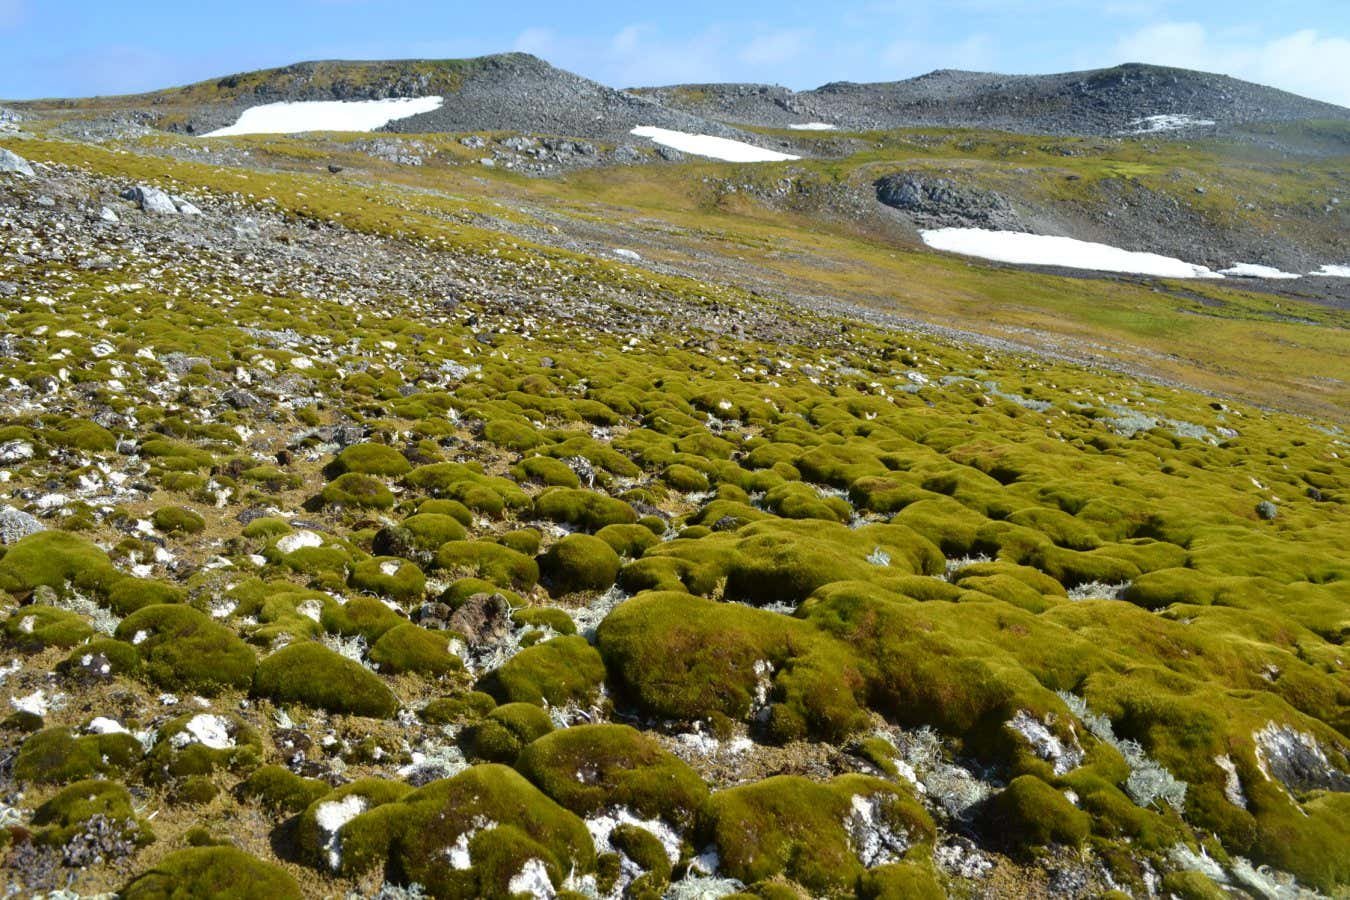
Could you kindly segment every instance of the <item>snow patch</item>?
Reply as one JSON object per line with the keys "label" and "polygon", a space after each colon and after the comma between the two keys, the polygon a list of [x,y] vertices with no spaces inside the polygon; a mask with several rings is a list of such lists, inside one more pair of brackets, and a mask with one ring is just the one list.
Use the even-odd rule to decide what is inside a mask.
{"label": "snow patch", "polygon": [[634,136],[650,138],[654,143],[686,153],[729,162],[775,162],[797,160],[798,156],[765,149],[743,142],[708,135],[694,134],[651,126],[638,126],[630,132]]}
{"label": "snow patch", "polygon": [[174,734],[170,740],[172,746],[179,749],[195,742],[216,750],[232,748],[237,745],[229,733],[230,725],[229,720],[217,715],[204,713],[194,716],[186,725],[183,731]]}
{"label": "snow patch", "polygon": [[829,123],[819,122],[810,122],[806,123],[796,123],[788,125],[788,129],[803,131],[832,131],[837,129],[837,126]]}
{"label": "snow patch", "polygon": [[1235,277],[1273,279],[1297,279],[1302,277],[1298,274],[1285,272],[1277,268],[1258,264],[1244,263],[1238,263],[1229,268],[1220,270],[1220,274]]}
{"label": "snow patch", "polygon": [[366,798],[358,794],[349,794],[341,799],[321,803],[316,810],[316,823],[323,834],[323,842],[330,868],[337,872],[341,862],[340,843],[340,831],[345,824],[366,810],[367,806]]}
{"label": "snow patch", "polygon": [[512,895],[519,894],[526,894],[534,898],[552,898],[557,895],[549,877],[544,860],[533,858],[526,861],[518,874],[512,877],[508,884],[508,893]]}
{"label": "snow patch", "polygon": [[1338,265],[1328,264],[1322,266],[1316,271],[1309,273],[1313,276],[1320,277],[1329,277],[1350,278],[1350,265]]}
{"label": "snow patch", "polygon": [[1133,134],[1146,134],[1180,130],[1189,128],[1213,126],[1217,123],[1213,120],[1199,118],[1184,114],[1159,114],[1133,120],[1128,124],[1134,128],[1122,133]]}
{"label": "snow patch", "polygon": [[1065,237],[973,228],[944,228],[920,231],[924,243],[935,249],[1007,263],[1025,265],[1045,265],[1069,268],[1173,278],[1221,278],[1225,276],[1203,266],[1156,254],[1130,251],[1108,245]]}
{"label": "snow patch", "polygon": [[347,132],[367,132],[374,131],[396,120],[434,111],[442,106],[444,99],[438,95],[418,98],[394,98],[358,101],[306,101],[273,103],[252,107],[244,111],[233,125],[208,133],[203,137],[220,137],[255,134],[290,134],[324,131]]}

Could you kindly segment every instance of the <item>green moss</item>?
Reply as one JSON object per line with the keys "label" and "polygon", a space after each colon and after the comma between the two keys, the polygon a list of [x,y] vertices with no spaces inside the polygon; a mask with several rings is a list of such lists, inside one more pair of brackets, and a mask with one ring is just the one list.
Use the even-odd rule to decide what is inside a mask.
{"label": "green moss", "polygon": [[341,451],[330,465],[332,473],[336,475],[351,473],[393,477],[403,476],[412,470],[412,466],[401,452],[392,447],[380,444],[365,443],[350,446]]}
{"label": "green moss", "polygon": [[185,777],[175,785],[171,794],[172,802],[176,805],[200,806],[209,803],[219,795],[219,789],[213,780],[207,775],[196,774]]}
{"label": "green moss", "polygon": [[[342,872],[354,874],[390,862],[407,880],[419,883],[433,896],[451,898],[506,896],[509,882],[530,858],[542,861],[556,889],[570,872],[581,874],[594,870],[595,854],[584,822],[543,795],[519,774],[502,766],[479,764],[449,779],[433,782],[398,801],[375,808],[351,820],[342,830]],[[445,865],[445,848],[454,846],[466,833],[470,867],[458,869]]]}
{"label": "green moss", "polygon": [[564,610],[553,607],[528,607],[523,609],[517,609],[512,614],[512,621],[518,625],[535,627],[541,629],[549,629],[561,635],[571,635],[576,633],[576,627],[574,621]]}
{"label": "green moss", "polygon": [[333,869],[333,862],[330,856],[331,847],[326,845],[326,834],[319,821],[320,810],[327,804],[338,803],[349,797],[360,797],[366,810],[398,801],[413,791],[409,785],[396,781],[388,781],[377,778],[362,778],[323,793],[306,807],[296,826],[296,842],[307,860],[317,867],[324,869]]}
{"label": "green moss", "polygon": [[94,633],[93,629],[83,617],[65,609],[38,604],[18,608],[4,624],[4,635],[13,646],[23,651],[34,652],[50,646],[61,647],[74,647],[88,640]]}
{"label": "green moss", "polygon": [[257,668],[253,688],[255,695],[283,703],[295,702],[333,712],[380,718],[392,716],[398,707],[398,700],[379,678],[361,665],[338,654],[315,642],[291,644],[265,658]]}
{"label": "green moss", "polygon": [[570,703],[588,704],[594,699],[605,676],[605,665],[598,652],[582,637],[573,635],[554,638],[524,649],[482,679],[479,687],[502,703],[521,702],[539,705],[564,706]]}
{"label": "green moss", "polygon": [[95,453],[111,451],[116,448],[116,439],[112,432],[92,421],[81,419],[68,419],[57,427],[45,432],[46,439],[53,444],[70,449]]}
{"label": "green moss", "polygon": [[948,895],[942,888],[930,867],[912,862],[901,862],[879,866],[865,872],[859,881],[858,896],[864,900],[942,900]]}
{"label": "green moss", "polygon": [[1181,900],[1223,900],[1229,895],[1204,874],[1198,871],[1179,871],[1166,874],[1162,881],[1162,888],[1164,892]]}
{"label": "green moss", "polygon": [[464,540],[467,535],[466,528],[459,518],[452,515],[422,512],[409,517],[401,523],[401,527],[407,529],[411,536],[413,545],[417,550],[432,551],[448,541]]}
{"label": "green moss", "polygon": [[506,419],[497,419],[486,423],[483,430],[483,437],[488,441],[511,450],[526,451],[539,445],[543,440],[538,431],[523,422]]}
{"label": "green moss", "polygon": [[863,872],[847,827],[856,796],[875,803],[876,820],[895,830],[904,832],[912,843],[931,843],[936,833],[932,820],[917,803],[891,783],[860,775],[844,775],[822,785],[799,776],[780,776],[714,793],[708,804],[704,829],[719,851],[722,873],[750,884],[782,875],[816,894],[835,894],[852,889]]}
{"label": "green moss", "polygon": [[268,539],[278,537],[290,533],[293,528],[282,518],[265,516],[253,520],[246,525],[241,532],[244,537],[251,539]]}
{"label": "green moss", "polygon": [[[508,479],[485,476],[476,468],[460,463],[437,463],[416,468],[405,477],[405,482],[415,490],[431,494],[435,497],[458,501],[467,508],[492,516],[501,516],[506,509],[528,508],[531,499],[516,485]],[[422,511],[433,511],[423,507]]]}
{"label": "green moss", "polygon": [[330,786],[318,779],[304,778],[279,765],[267,765],[257,769],[240,785],[239,790],[242,797],[255,800],[267,809],[284,814],[297,814],[331,790]]}
{"label": "green moss", "polygon": [[553,595],[563,595],[576,592],[604,590],[613,585],[620,567],[620,558],[611,545],[598,537],[582,534],[570,534],[553,544],[540,560],[540,569]]}
{"label": "green moss", "polygon": [[649,876],[643,885],[648,888],[657,887],[668,882],[672,871],[672,864],[664,846],[658,838],[649,831],[635,825],[625,824],[615,829],[611,834],[611,841],[615,847],[630,859]]}
{"label": "green moss", "polygon": [[491,695],[478,691],[467,691],[462,693],[436,699],[429,702],[418,714],[421,719],[430,724],[455,724],[460,725],[475,722],[490,713],[497,705],[495,700]]}
{"label": "green moss", "polygon": [[324,504],[354,508],[388,509],[393,506],[394,498],[392,493],[386,485],[376,477],[354,472],[350,472],[339,476],[322,489],[320,498]]}
{"label": "green moss", "polygon": [[74,736],[66,728],[51,728],[30,735],[22,744],[13,764],[13,774],[16,780],[45,783],[64,783],[97,776],[118,775],[133,767],[141,758],[143,752],[140,743],[133,736],[123,733]]}
{"label": "green moss", "polygon": [[455,500],[443,499],[424,500],[417,508],[417,515],[445,515],[455,519],[466,528],[473,524],[473,513],[467,506]]}
{"label": "green moss", "polygon": [[394,674],[408,672],[437,676],[460,670],[463,666],[458,657],[448,651],[448,636],[443,632],[433,632],[409,623],[404,623],[396,626],[385,632],[369,650],[369,659],[383,672]]}
{"label": "green moss", "polygon": [[147,822],[136,816],[133,810],[131,796],[125,787],[118,783],[98,780],[84,780],[68,786],[38,807],[33,814],[32,824],[39,827],[36,838],[43,843],[62,847],[83,830],[90,819],[96,815],[120,824],[135,843],[142,845],[154,841],[154,835]]}
{"label": "green moss", "polygon": [[204,531],[206,523],[202,516],[190,509],[178,506],[170,506],[156,509],[150,518],[156,529],[166,534],[174,534],[195,535]]}
{"label": "green moss", "polygon": [[[610,525],[599,530],[595,536],[609,544],[621,557],[632,559],[640,558],[647,550],[660,542],[659,534],[652,531],[647,525],[640,523],[627,525]],[[661,533],[664,533],[664,523],[661,523]]]}
{"label": "green moss", "polygon": [[555,801],[580,816],[589,817],[605,809],[620,806],[628,808],[644,818],[660,818],[678,827],[690,826],[709,795],[703,781],[687,764],[662,748],[654,738],[626,725],[577,725],[544,735],[523,748],[515,767]]}
{"label": "green moss", "polygon": [[[146,757],[148,774],[153,780],[164,782],[192,776],[208,775],[219,770],[249,772],[261,763],[262,743],[258,731],[237,716],[188,713],[166,722],[158,731],[155,743]],[[223,724],[230,746],[214,747],[202,742],[195,732],[204,724],[212,729]],[[210,719],[203,724],[202,718]]]}
{"label": "green moss", "polygon": [[511,531],[495,536],[493,540],[527,556],[535,556],[538,552],[542,537],[538,530],[531,528],[524,528]]}
{"label": "green moss", "polygon": [[437,562],[441,568],[452,573],[468,575],[486,580],[500,587],[526,590],[538,582],[539,572],[537,562],[529,557],[502,545],[484,541],[453,541],[445,544],[437,551]]}
{"label": "green moss", "polygon": [[44,531],[25,537],[9,548],[0,563],[0,589],[18,594],[29,592],[41,584],[63,593],[69,585],[82,590],[104,593],[123,577],[115,568],[104,552],[84,538],[62,531]]}
{"label": "green moss", "polygon": [[133,879],[119,894],[126,900],[171,900],[190,897],[208,897],[232,900],[301,900],[302,894],[297,883],[285,870],[273,864],[262,861],[234,847],[218,846],[185,849],[169,854],[154,867]]}
{"label": "green moss", "polygon": [[320,615],[320,623],[324,630],[344,636],[360,635],[370,642],[375,642],[386,632],[407,621],[382,601],[369,597],[357,597],[344,604],[334,602],[326,603]]}
{"label": "green moss", "polygon": [[109,674],[134,676],[140,672],[141,666],[140,656],[135,646],[125,642],[109,638],[98,638],[76,647],[67,658],[57,665],[57,670],[63,673],[73,673],[81,670],[86,661],[101,656],[106,660],[109,668]]}
{"label": "green moss", "polygon": [[426,577],[418,566],[411,562],[393,557],[373,557],[356,563],[352,568],[348,581],[349,585],[354,589],[384,596],[401,603],[409,603],[421,599],[426,590]]}
{"label": "green moss", "polygon": [[662,480],[673,489],[688,493],[706,491],[709,487],[709,480],[703,473],[687,465],[676,464],[666,467],[661,476]]}
{"label": "green moss", "polygon": [[1072,846],[1080,845],[1088,836],[1090,820],[1087,814],[1075,808],[1061,792],[1035,776],[1024,775],[1016,778],[1003,790],[988,800],[980,815],[980,826],[991,840],[1014,851],[1022,852],[1054,843]]}
{"label": "green moss", "polygon": [[116,582],[108,592],[108,606],[120,615],[126,616],[144,607],[153,605],[182,603],[186,598],[186,593],[183,588],[166,582],[132,577],[126,577]]}
{"label": "green moss", "polygon": [[548,456],[533,456],[523,459],[512,471],[518,479],[536,481],[548,486],[557,486],[569,488],[579,488],[580,480],[576,473],[565,462]]}
{"label": "green moss", "polygon": [[553,730],[552,722],[547,713],[537,705],[526,703],[510,703],[493,709],[479,722],[466,729],[461,739],[466,750],[473,758],[491,762],[513,763],[525,746]]}
{"label": "green moss", "polygon": [[632,507],[623,501],[590,491],[565,488],[551,488],[540,494],[534,501],[535,513],[538,517],[557,522],[569,524],[589,532],[594,532],[608,525],[636,523],[638,517]]}
{"label": "green moss", "polygon": [[193,608],[182,604],[159,604],[141,608],[120,622],[114,635],[119,639],[134,644],[143,662],[143,671],[154,683],[169,690],[185,690],[210,695],[227,688],[245,688],[251,681],[256,663],[255,652],[229,629]]}

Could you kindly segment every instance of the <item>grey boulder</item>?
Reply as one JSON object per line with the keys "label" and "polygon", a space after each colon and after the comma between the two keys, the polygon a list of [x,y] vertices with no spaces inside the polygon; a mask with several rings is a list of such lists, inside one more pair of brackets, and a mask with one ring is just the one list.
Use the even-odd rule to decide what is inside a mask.
{"label": "grey boulder", "polygon": [[35,173],[30,163],[22,157],[5,148],[0,148],[0,173],[10,173],[27,177],[33,177]]}
{"label": "grey boulder", "polygon": [[25,537],[45,530],[44,526],[34,516],[8,506],[0,506],[0,544],[9,545],[15,543]]}
{"label": "grey boulder", "polygon": [[178,211],[171,198],[164,192],[156,188],[145,186],[135,186],[121,193],[122,198],[135,202],[139,208],[150,214],[163,215],[177,215]]}

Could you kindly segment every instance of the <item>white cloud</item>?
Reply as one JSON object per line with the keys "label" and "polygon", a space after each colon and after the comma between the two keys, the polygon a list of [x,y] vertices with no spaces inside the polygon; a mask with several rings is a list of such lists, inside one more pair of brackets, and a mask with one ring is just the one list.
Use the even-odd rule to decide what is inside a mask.
{"label": "white cloud", "polygon": [[1318,99],[1350,107],[1350,39],[1306,29],[1263,40],[1251,35],[1214,34],[1201,24],[1190,22],[1165,22],[1145,27],[1119,40],[1115,47],[1115,56],[1121,61],[1140,62],[1219,72]]}

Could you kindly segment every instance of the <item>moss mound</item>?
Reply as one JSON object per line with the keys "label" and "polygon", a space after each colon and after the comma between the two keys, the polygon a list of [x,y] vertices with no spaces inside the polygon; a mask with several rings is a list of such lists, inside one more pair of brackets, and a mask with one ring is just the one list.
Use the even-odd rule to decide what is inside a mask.
{"label": "moss mound", "polygon": [[5,621],[4,635],[12,645],[23,651],[34,652],[50,646],[61,647],[74,647],[88,640],[94,633],[93,629],[83,617],[71,611],[41,604],[36,604],[19,608]]}
{"label": "moss mound", "polygon": [[140,743],[131,735],[122,733],[75,736],[67,728],[53,728],[35,732],[22,743],[13,765],[13,777],[20,782],[63,783],[100,776],[117,776],[129,770],[139,762],[143,753]]}
{"label": "moss mound", "polygon": [[405,456],[394,448],[383,444],[364,443],[350,446],[341,451],[330,465],[333,474],[337,476],[348,473],[354,473],[380,476],[397,477],[407,474],[413,468]]}
{"label": "moss mound", "polygon": [[589,532],[594,532],[609,525],[637,523],[638,515],[628,503],[592,491],[566,488],[552,488],[543,492],[535,499],[534,508],[538,517],[575,526]]}
{"label": "moss mound", "polygon": [[620,558],[610,544],[600,538],[582,534],[570,534],[557,542],[540,558],[540,570],[553,594],[562,595],[582,591],[604,590],[613,585],[620,569]]}
{"label": "moss mound", "polygon": [[84,538],[62,531],[43,531],[23,538],[10,547],[0,561],[0,588],[15,594],[28,593],[41,584],[63,593],[69,585],[81,590],[104,594],[122,577],[102,550]]}
{"label": "moss mound", "polygon": [[1054,843],[1075,846],[1082,844],[1089,832],[1090,820],[1087,814],[1075,808],[1061,792],[1035,776],[1024,775],[1014,779],[1004,790],[989,799],[981,815],[981,828],[996,841],[1014,851],[1025,851]]}
{"label": "moss mound", "polygon": [[360,509],[388,509],[393,506],[394,496],[388,487],[376,477],[354,472],[350,472],[340,476],[324,487],[320,494],[322,504]]}
{"label": "moss mound", "polygon": [[202,516],[193,510],[185,507],[177,506],[169,506],[156,509],[150,518],[156,529],[166,534],[189,535],[198,534],[205,530],[206,522]]}
{"label": "moss mound", "polygon": [[564,706],[570,703],[588,704],[596,695],[606,673],[604,662],[599,654],[583,637],[572,635],[554,638],[524,649],[482,679],[479,688],[503,703],[521,702],[539,705]]}
{"label": "moss mound", "polygon": [[139,875],[124,887],[119,895],[127,900],[178,900],[191,897],[207,897],[231,900],[301,900],[302,894],[296,881],[283,868],[260,860],[234,847],[215,846],[184,849],[170,854],[151,869]]}
{"label": "moss mound", "polygon": [[193,608],[182,604],[161,604],[141,608],[120,623],[115,633],[116,637],[135,646],[140,655],[145,675],[164,689],[190,691],[210,695],[228,688],[245,688],[250,683],[257,663],[254,651],[229,629]]}
{"label": "moss mound", "polygon": [[149,824],[135,815],[130,794],[124,786],[114,782],[98,780],[84,780],[68,786],[37,808],[32,819],[32,824],[42,829],[36,834],[40,842],[62,847],[73,837],[82,832],[91,818],[98,816],[122,826],[126,834],[138,844],[147,844],[155,838]]}
{"label": "moss mound", "polygon": [[936,833],[931,819],[917,803],[889,782],[858,775],[845,775],[823,784],[798,776],[775,776],[763,781],[714,793],[708,804],[704,829],[718,848],[723,873],[751,884],[782,875],[815,894],[837,894],[851,889],[865,870],[851,832],[852,827],[881,828],[889,837],[895,855],[914,844],[931,843]]}
{"label": "moss mound", "polygon": [[510,764],[516,760],[525,746],[553,730],[552,721],[546,712],[537,705],[526,703],[511,703],[491,709],[480,721],[465,730],[461,737],[461,742],[470,756],[477,760]]}
{"label": "moss mound", "polygon": [[254,694],[278,702],[296,702],[333,712],[388,719],[398,709],[398,700],[379,678],[359,664],[315,642],[305,642],[288,646],[266,658],[258,666],[253,685]]}
{"label": "moss mound", "polygon": [[[584,822],[549,799],[514,770],[498,765],[478,765],[454,777],[429,784],[398,801],[381,805],[352,819],[342,830],[342,872],[354,874],[390,862],[403,881],[420,883],[433,897],[466,898],[509,895],[509,884],[532,859],[539,862],[556,891],[569,873],[583,874],[593,870],[596,856]],[[460,869],[446,864],[446,848],[462,847],[468,864]]]}
{"label": "moss mound", "polygon": [[369,660],[378,666],[380,671],[394,674],[406,672],[413,672],[436,676],[444,675],[462,669],[462,661],[448,650],[449,640],[445,632],[433,632],[410,623],[403,623],[388,630],[370,647]]}
{"label": "moss mound", "polygon": [[516,768],[559,804],[586,818],[608,807],[628,807],[643,818],[660,818],[678,827],[690,826],[709,795],[703,780],[684,762],[662,748],[655,739],[626,725],[578,725],[546,734],[526,746],[516,762]]}

